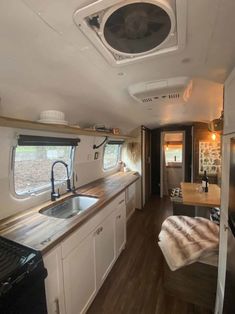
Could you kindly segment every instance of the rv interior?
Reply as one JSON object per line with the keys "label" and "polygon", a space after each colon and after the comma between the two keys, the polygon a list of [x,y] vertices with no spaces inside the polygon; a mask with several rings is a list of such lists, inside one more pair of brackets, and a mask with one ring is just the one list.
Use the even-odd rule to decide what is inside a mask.
{"label": "rv interior", "polygon": [[0,5],[0,220],[0,314],[7,314],[223,314],[235,314],[235,114],[235,0],[229,0],[49,0],[1,0]]}

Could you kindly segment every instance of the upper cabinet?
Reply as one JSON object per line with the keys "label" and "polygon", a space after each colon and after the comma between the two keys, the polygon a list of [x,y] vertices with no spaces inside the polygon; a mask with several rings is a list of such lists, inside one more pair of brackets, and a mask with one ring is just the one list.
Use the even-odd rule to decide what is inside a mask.
{"label": "upper cabinet", "polygon": [[235,132],[235,68],[231,73],[230,75],[225,82],[224,93],[224,134],[232,133]]}

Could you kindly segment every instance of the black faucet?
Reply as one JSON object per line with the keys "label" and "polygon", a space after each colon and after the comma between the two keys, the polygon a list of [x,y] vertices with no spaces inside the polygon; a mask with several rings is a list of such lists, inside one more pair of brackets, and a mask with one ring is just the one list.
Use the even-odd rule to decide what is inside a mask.
{"label": "black faucet", "polygon": [[55,192],[55,188],[54,171],[54,167],[57,163],[61,163],[62,164],[66,167],[67,179],[67,190],[68,192],[71,191],[71,183],[69,177],[68,164],[67,164],[63,161],[62,160],[58,160],[53,163],[51,169],[51,189],[52,187],[51,196],[51,201],[53,201],[57,200],[55,199],[60,197],[59,190],[58,188],[58,193]]}

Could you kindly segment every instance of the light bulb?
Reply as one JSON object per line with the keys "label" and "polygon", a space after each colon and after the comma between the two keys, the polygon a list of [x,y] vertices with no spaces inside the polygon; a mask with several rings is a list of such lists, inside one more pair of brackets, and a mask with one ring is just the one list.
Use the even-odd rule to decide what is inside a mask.
{"label": "light bulb", "polygon": [[211,137],[214,142],[216,139],[216,134],[214,133],[212,133]]}

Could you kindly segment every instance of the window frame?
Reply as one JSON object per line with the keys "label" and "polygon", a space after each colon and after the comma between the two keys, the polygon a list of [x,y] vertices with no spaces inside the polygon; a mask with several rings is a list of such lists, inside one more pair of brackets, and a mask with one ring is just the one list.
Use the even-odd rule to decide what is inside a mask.
{"label": "window frame", "polygon": [[[10,181],[11,189],[13,196],[18,199],[25,199],[34,196],[39,195],[50,192],[51,188],[51,185],[50,180],[47,185],[43,185],[41,188],[37,188],[33,190],[18,194],[16,191],[15,182],[15,165],[16,149],[19,145],[17,144],[13,146],[12,145],[11,156],[11,177]],[[69,146],[71,147],[70,156],[71,164],[70,162],[69,173],[69,177],[71,180],[72,176],[74,167],[75,154],[76,150],[76,146]],[[66,182],[66,178],[65,180],[55,180],[55,187],[58,188],[65,186]],[[37,146],[42,146],[44,145],[36,145]],[[48,145],[49,147],[50,146],[52,145]]]}
{"label": "window frame", "polygon": [[[102,167],[104,172],[110,171],[115,169],[116,168],[117,168],[119,160],[120,160],[121,153],[122,147],[123,142],[116,141],[118,142],[110,144],[109,142],[107,142],[105,144],[103,150]],[[120,146],[118,148],[118,152],[117,161],[115,165],[111,167],[105,168],[104,166],[105,150],[105,149],[107,145],[116,145]]]}

